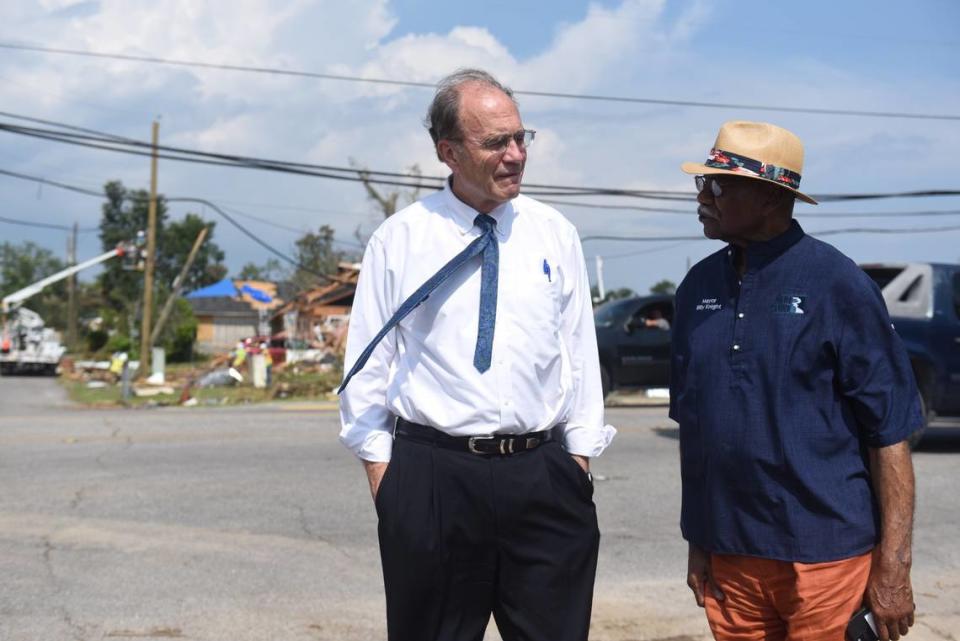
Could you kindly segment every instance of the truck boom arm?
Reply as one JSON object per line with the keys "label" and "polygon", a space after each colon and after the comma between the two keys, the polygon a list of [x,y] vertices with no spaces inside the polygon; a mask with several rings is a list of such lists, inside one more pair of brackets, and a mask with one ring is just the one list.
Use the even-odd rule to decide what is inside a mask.
{"label": "truck boom arm", "polygon": [[101,255],[65,269],[4,297],[2,301],[2,311],[6,313],[23,301],[39,292],[45,287],[68,277],[82,270],[106,261],[116,256],[123,255],[126,250],[122,245]]}

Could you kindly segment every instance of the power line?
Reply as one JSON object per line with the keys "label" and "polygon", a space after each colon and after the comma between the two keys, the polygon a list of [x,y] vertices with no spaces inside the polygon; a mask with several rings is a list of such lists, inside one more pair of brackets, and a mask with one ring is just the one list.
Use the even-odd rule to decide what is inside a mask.
{"label": "power line", "polygon": [[[244,234],[281,259],[310,273],[334,282],[341,282],[339,279],[317,272],[299,264],[293,259],[263,241],[238,222],[220,207],[208,200],[190,197],[171,197],[163,199],[167,202],[191,202],[201,204],[211,208]],[[919,233],[930,233],[960,230],[960,226],[941,226],[937,227],[903,228],[848,228],[809,231],[810,236],[822,236],[857,233],[880,234]],[[629,236],[591,235],[580,238],[582,243],[599,240],[635,242],[674,242],[681,244],[691,241],[705,240],[702,235],[692,236]],[[105,193],[99,193],[58,182],[0,169],[0,173],[25,180],[40,182],[91,196],[106,197]],[[663,248],[642,251],[636,253],[651,253]],[[137,200],[136,196],[127,196],[127,200]]]}
{"label": "power line", "polygon": [[84,133],[94,134],[101,136],[109,137],[119,141],[134,142],[132,139],[100,131],[59,122],[4,111],[0,111],[0,115],[20,120],[42,124],[52,125],[59,128],[71,130]]}
{"label": "power line", "polygon": [[[954,226],[919,227],[909,228],[874,228],[864,227],[818,230],[807,230],[807,234],[814,237],[847,234],[898,234],[935,233],[953,231],[960,231],[960,225]],[[593,235],[581,237],[581,242],[596,241],[650,242],[669,241],[688,241],[703,240],[704,236],[627,236]]]}
{"label": "power line", "polygon": [[664,241],[679,242],[694,241],[703,239],[703,235],[693,236],[625,236],[603,235],[590,235],[581,237],[581,242],[597,241],[601,240],[606,241],[646,242],[660,242]]}
{"label": "power line", "polygon": [[329,282],[335,282],[341,284],[348,284],[345,280],[317,271],[302,264],[271,246],[231,217],[228,213],[215,204],[205,199],[190,197],[165,198],[166,202],[189,202],[202,204],[214,210],[249,238],[274,255],[298,269],[311,274]]}
{"label": "power line", "polygon": [[[223,206],[223,209],[232,214],[253,220],[267,226],[302,235],[308,231],[301,228],[297,228],[279,223],[245,212],[238,210],[235,208]],[[348,241],[332,239],[333,243],[360,249],[364,249],[362,245]]]}
{"label": "power line", "polygon": [[376,215],[375,211],[358,211],[343,209],[331,209],[301,205],[288,205],[251,201],[232,200],[228,198],[223,198],[215,196],[210,196],[214,201],[224,205],[250,207],[268,207],[275,210],[283,210],[335,216],[348,216],[355,217]]}
{"label": "power line", "polygon": [[86,195],[104,197],[104,192],[100,192],[43,178],[2,169],[0,169],[0,174],[22,179],[63,189]]}
{"label": "power line", "polygon": [[[70,232],[74,229],[70,226],[17,219],[0,216],[0,222],[22,226],[61,230]],[[98,228],[80,228],[77,233],[88,233],[98,231]]]}
{"label": "power line", "polygon": [[[300,263],[267,243],[237,221],[220,207],[208,200],[190,197],[164,197],[164,202],[189,202],[201,204],[212,209],[242,233],[262,247],[279,258],[301,270],[321,278],[329,282],[346,283],[342,279],[319,272]],[[0,169],[0,174],[31,181],[40,182],[93,197],[106,198],[106,194],[36,177]],[[145,200],[146,196],[142,198],[127,194],[124,199],[130,201]],[[57,228],[70,229],[62,226],[53,226]]]}
{"label": "power line", "polygon": [[868,233],[870,234],[931,233],[953,231],[960,231],[960,225],[955,226],[945,226],[913,228],[853,228],[822,230],[813,230],[808,233],[813,236],[821,236],[845,234],[854,234]]}
{"label": "power line", "polygon": [[[806,218],[894,218],[960,215],[960,209],[881,212],[829,212],[811,211],[806,209],[797,217]],[[689,216],[696,214],[696,209],[686,208],[648,207],[632,205],[622,205],[578,202],[565,200],[547,199],[540,199],[543,203],[565,206],[594,209],[609,210],[635,211],[649,213]]]}
{"label": "power line", "polygon": [[[601,257],[604,261],[615,260],[623,258],[655,253],[672,249],[688,244],[695,241],[681,241],[683,242],[669,243],[662,246],[633,251],[610,255],[602,255]],[[702,237],[698,240],[708,240],[706,237]]]}
{"label": "power line", "polygon": [[[160,158],[210,165],[240,167],[281,172],[346,181],[397,186],[419,189],[441,189],[446,178],[441,176],[425,176],[418,174],[378,171],[359,168],[312,164],[199,151],[186,148],[158,145]],[[151,144],[143,141],[122,141],[83,134],[79,134],[0,123],[0,131],[79,146],[140,156],[152,156]],[[589,195],[618,196],[689,201],[694,199],[688,192],[648,191],[598,187],[577,187],[528,183],[525,188],[525,192],[532,195],[557,195],[570,196]],[[389,178],[376,178],[382,175]]]}
{"label": "power line", "polygon": [[[440,176],[425,176],[415,173],[384,172],[353,167],[340,167],[208,152],[173,146],[158,145],[160,158],[193,163],[264,170],[345,181],[406,187],[416,189],[441,189],[445,178]],[[140,156],[151,156],[152,143],[129,139],[119,139],[111,134],[100,132],[90,135],[0,123],[0,131],[85,147]],[[618,196],[660,200],[694,201],[695,197],[687,191],[649,190],[573,186],[527,183],[523,192],[536,196]],[[822,202],[917,197],[952,196],[960,195],[960,190],[939,189],[884,193],[814,194]]]}
{"label": "power line", "polygon": [[[329,171],[319,171],[307,168],[297,167],[298,163],[287,163],[239,157],[220,160],[214,157],[225,155],[166,147],[161,145],[158,150],[174,150],[167,153],[157,153],[158,158],[208,165],[247,168],[354,182],[369,182],[375,184],[399,186],[413,188],[440,189],[440,185],[422,184],[423,177],[410,175],[416,182],[370,178],[366,179],[348,173],[358,174],[366,170],[343,168],[335,168]],[[139,143],[131,148],[128,143],[99,140],[95,142],[84,141],[87,136],[0,124],[0,130],[11,133],[84,147],[146,157],[153,156],[150,151],[137,149],[145,143]]]}
{"label": "power line", "polygon": [[[210,69],[339,81],[432,89],[437,86],[433,83],[324,73],[257,66],[207,62],[141,55],[100,52],[11,43],[0,43],[0,48],[14,50],[60,55],[119,60],[174,66]],[[527,90],[514,90],[514,94],[551,98],[587,101],[723,109],[730,109],[845,116],[960,121],[960,114],[935,114],[799,107],[730,103],[640,97],[569,93]]]}

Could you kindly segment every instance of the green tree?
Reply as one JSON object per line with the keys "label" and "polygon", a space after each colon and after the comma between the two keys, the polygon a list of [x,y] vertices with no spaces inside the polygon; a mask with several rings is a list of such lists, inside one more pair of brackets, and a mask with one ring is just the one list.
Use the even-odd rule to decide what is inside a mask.
{"label": "green tree", "polygon": [[[65,268],[65,264],[49,250],[29,241],[19,244],[4,242],[0,243],[0,298],[30,285]],[[40,314],[48,326],[63,329],[66,322],[66,279],[48,287],[24,301],[24,305]]]}
{"label": "green tree", "polygon": [[273,282],[279,282],[287,279],[287,271],[278,259],[270,258],[262,265],[258,265],[252,262],[245,263],[236,277],[241,280],[261,280]]}
{"label": "green tree", "polygon": [[[210,284],[223,278],[227,271],[223,263],[224,253],[212,240],[214,224],[203,221],[199,216],[189,213],[180,221],[168,222],[167,204],[163,196],[158,194],[156,228],[157,239],[155,280],[157,288],[155,312],[159,309],[188,254],[202,226],[212,227],[187,276],[185,286],[186,291]],[[103,205],[100,226],[100,240],[105,251],[115,248],[118,244],[135,240],[138,232],[147,230],[149,194],[146,190],[128,190],[120,181],[111,181],[105,185],[106,201]],[[116,325],[112,327],[130,336],[140,306],[143,278],[142,272],[128,269],[121,260],[107,261],[98,280],[105,305],[115,313]]]}
{"label": "green tree", "polygon": [[[127,190],[120,181],[110,181],[103,187],[108,200],[103,204],[99,236],[104,251],[109,251],[121,243],[135,241],[138,232],[147,230],[149,193],[144,190]],[[120,330],[125,331],[135,308],[142,295],[143,273],[125,269],[122,261],[113,260],[104,263],[104,268],[98,280],[106,304],[122,317]],[[162,232],[167,216],[167,206],[164,198],[160,195],[157,200],[157,222],[158,238],[162,237]]]}
{"label": "green tree", "polygon": [[603,298],[599,300],[599,291],[597,286],[593,286],[591,289],[591,298],[596,306],[612,300],[616,300],[636,296],[636,294],[631,288],[622,288],[607,290]]}
{"label": "green tree", "polygon": [[205,221],[194,213],[187,213],[182,220],[169,222],[162,231],[158,248],[156,273],[158,281],[169,288],[177,276],[202,228],[209,227],[208,235],[198,252],[192,265],[185,278],[183,285],[184,291],[190,291],[222,280],[227,275],[227,269],[223,262],[225,254],[221,248],[211,240],[217,223]]}
{"label": "green tree", "polygon": [[325,281],[317,274],[336,274],[338,262],[355,259],[351,253],[335,249],[333,245],[335,230],[328,225],[322,225],[316,233],[308,232],[295,242],[295,256],[299,267],[295,271],[291,279],[298,290],[307,289]]}
{"label": "green tree", "polygon": [[190,362],[193,357],[193,348],[196,336],[197,321],[193,313],[191,305],[185,300],[181,298],[174,303],[173,311],[158,340],[158,344],[164,345],[168,362]]}
{"label": "green tree", "polygon": [[664,279],[651,286],[650,290],[651,294],[672,295],[676,293],[676,284],[670,280]]}

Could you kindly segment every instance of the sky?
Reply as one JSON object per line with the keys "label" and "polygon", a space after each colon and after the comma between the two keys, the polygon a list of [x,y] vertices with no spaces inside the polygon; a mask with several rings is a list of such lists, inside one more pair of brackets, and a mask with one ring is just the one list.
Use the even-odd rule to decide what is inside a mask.
{"label": "sky", "polygon": [[[960,4],[947,0],[755,3],[684,0],[527,1],[459,3],[418,0],[242,0],[202,3],[189,0],[6,0],[1,13],[0,43],[115,53],[431,83],[462,66],[482,67],[518,90],[803,108],[960,115]],[[421,122],[432,95],[430,89],[181,67],[0,49],[0,111],[149,140],[152,120],[159,119],[161,143],[209,151],[402,172],[415,164],[427,175],[445,175]],[[539,132],[527,158],[526,183],[693,191],[693,180],[678,169],[683,161],[704,161],[722,122],[737,119],[770,121],[797,133],[807,149],[802,188],[811,195],[960,189],[956,168],[960,119],[914,119],[810,114],[748,108],[707,108],[519,96],[523,124]],[[159,190],[167,196],[203,198],[229,208],[258,238],[289,255],[299,234],[326,224],[335,228],[343,249],[352,249],[383,220],[358,183],[160,161]],[[97,190],[110,179],[132,188],[149,187],[149,160],[19,136],[0,131],[0,168]],[[584,240],[591,280],[596,278],[596,256],[602,256],[604,285],[643,293],[662,278],[680,282],[688,266],[721,247],[714,240],[637,242]],[[701,235],[693,203],[593,197],[558,207],[586,238],[598,235],[657,237]],[[794,214],[808,232],[856,227],[899,229],[960,226],[960,197],[886,199],[798,206]],[[93,229],[99,222],[101,200],[0,174],[0,217]],[[829,235],[823,238],[857,261],[960,261],[960,230],[914,233]],[[217,223],[214,239],[226,252],[228,268],[235,274],[247,261],[262,264],[271,255],[208,208],[178,203],[169,206],[173,220],[192,212]],[[0,241],[34,241],[64,256],[66,232],[0,223]],[[102,252],[96,232],[81,233],[77,251],[81,260]],[[680,211],[657,213],[590,207],[595,204],[664,207]],[[8,115],[0,115],[2,123],[31,124]],[[926,211],[955,211],[955,215],[917,216]]]}

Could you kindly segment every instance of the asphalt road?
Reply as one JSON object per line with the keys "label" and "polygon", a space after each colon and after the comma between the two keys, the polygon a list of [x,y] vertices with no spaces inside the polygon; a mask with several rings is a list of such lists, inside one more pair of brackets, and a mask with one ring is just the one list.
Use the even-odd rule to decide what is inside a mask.
{"label": "asphalt road", "polygon": [[[384,638],[383,604],[374,512],[360,466],[336,443],[337,414],[298,406],[221,409],[94,411],[71,408],[51,378],[0,378],[0,640],[33,641],[178,638],[211,641],[277,640],[372,641]],[[685,546],[678,534],[679,489],[676,430],[662,407],[608,409],[608,420],[621,431],[610,450],[594,463],[602,538],[592,637],[595,641],[659,640],[688,641],[707,639],[707,628],[684,584]],[[960,639],[960,493],[956,484],[960,429],[932,433],[917,453],[918,497],[914,576],[920,618],[909,639]]]}

